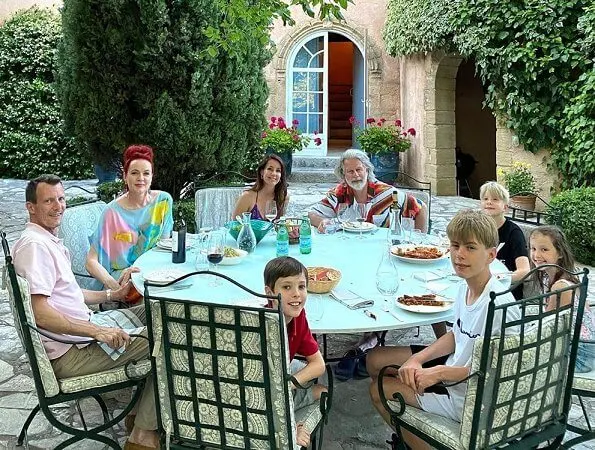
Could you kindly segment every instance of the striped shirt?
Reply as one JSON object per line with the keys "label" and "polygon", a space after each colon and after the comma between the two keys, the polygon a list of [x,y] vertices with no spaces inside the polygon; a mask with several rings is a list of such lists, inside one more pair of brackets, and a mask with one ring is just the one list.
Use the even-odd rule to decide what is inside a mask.
{"label": "striped shirt", "polygon": [[[384,227],[389,227],[390,206],[393,204],[392,196],[393,192],[397,192],[397,200],[398,206],[401,211],[401,216],[415,218],[422,206],[421,202],[411,195],[401,191],[392,186],[380,181],[368,181],[367,194],[367,214],[366,221]],[[355,195],[353,190],[345,181],[329,191],[323,199],[312,207],[312,211],[323,218],[336,218],[339,205],[343,203],[353,206]],[[374,222],[373,216],[378,216]]]}

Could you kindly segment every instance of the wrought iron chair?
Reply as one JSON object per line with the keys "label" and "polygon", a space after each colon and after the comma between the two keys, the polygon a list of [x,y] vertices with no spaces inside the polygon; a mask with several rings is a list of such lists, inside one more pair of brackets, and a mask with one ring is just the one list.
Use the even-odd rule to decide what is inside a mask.
{"label": "wrought iron chair", "polygon": [[[100,433],[111,428],[118,423],[129,413],[140,396],[146,377],[150,372],[150,364],[147,360],[94,374],[65,378],[56,378],[41,339],[42,335],[64,343],[76,343],[65,339],[57,339],[36,326],[31,303],[31,295],[28,282],[16,274],[5,233],[1,232],[0,236],[5,257],[5,263],[3,281],[7,287],[11,309],[13,313],[15,326],[29,360],[39,403],[31,412],[25,422],[18,437],[17,445],[21,446],[25,440],[28,427],[40,410],[52,425],[60,431],[73,436],[57,446],[56,450],[64,448],[84,439],[89,439],[100,442],[114,449],[120,449],[117,438],[112,439]],[[100,394],[132,387],[137,388],[128,405],[117,415],[110,419],[107,408]],[[89,429],[78,403],[79,399],[93,397],[101,408],[104,422]],[[50,408],[54,405],[71,401],[76,402],[83,429],[73,427],[60,420],[60,415]],[[93,339],[85,342],[95,342]]]}
{"label": "wrought iron chair", "polygon": [[[404,449],[402,429],[408,430],[438,449],[490,449],[504,447],[515,449],[535,448],[539,443],[548,442],[543,448],[558,449],[566,431],[580,327],[586,299],[588,269],[575,274],[581,281],[549,294],[543,294],[496,306],[494,300],[511,289],[498,293],[491,292],[484,337],[476,339],[473,351],[470,375],[460,382],[468,384],[461,423],[407,405],[399,392],[388,400],[383,390],[382,379],[389,367],[398,368],[398,366],[387,366],[381,372],[378,379],[381,401],[389,413],[397,432],[393,437],[393,448]],[[562,292],[572,292],[574,301],[551,311],[545,311],[544,302],[550,295],[556,295],[559,305]],[[507,308],[519,306],[521,316],[518,321],[505,322]],[[501,333],[492,335],[492,322],[501,313]],[[528,276],[548,265],[532,270]],[[459,383],[443,384],[448,387]],[[510,333],[520,329],[520,333]],[[575,312],[577,319],[572,321]]]}
{"label": "wrought iron chair", "polygon": [[[563,444],[562,448],[570,448],[578,444],[595,439],[595,430],[594,426],[589,419],[589,415],[584,403],[583,398],[595,398],[595,369],[587,373],[575,373],[572,388],[572,394],[576,396],[581,407],[587,428],[582,428],[569,423],[566,428],[570,431],[579,435],[567,441]],[[595,341],[579,340],[579,342],[589,343],[595,346]]]}
{"label": "wrought iron chair", "polygon": [[67,207],[63,215],[62,222],[58,232],[58,237],[62,238],[70,253],[73,272],[80,287],[84,289],[98,290],[100,283],[89,274],[85,267],[86,258],[90,247],[89,240],[91,236],[98,228],[100,219],[107,206],[105,202],[97,200]]}
{"label": "wrought iron chair", "polygon": [[[329,393],[323,393],[319,402],[294,412],[290,381],[299,386],[288,373],[287,337],[281,309],[228,305],[164,298],[160,296],[155,284],[145,282],[145,300],[156,395],[161,446],[174,449],[195,448],[243,449],[250,448],[295,449],[295,417],[311,432],[312,448],[321,448],[323,427],[331,404],[332,380],[329,368]],[[223,274],[206,271],[191,273],[160,287],[171,285],[188,277],[209,275],[220,277],[239,287],[242,291],[262,299],[276,299],[251,291]]]}
{"label": "wrought iron chair", "polygon": [[[517,222],[535,226],[546,224],[559,224],[561,219],[559,215],[541,211],[528,210],[511,203],[508,207],[508,214],[511,220]],[[549,203],[539,196],[531,192],[521,192],[516,195],[535,195],[537,199],[547,207],[549,206]]]}

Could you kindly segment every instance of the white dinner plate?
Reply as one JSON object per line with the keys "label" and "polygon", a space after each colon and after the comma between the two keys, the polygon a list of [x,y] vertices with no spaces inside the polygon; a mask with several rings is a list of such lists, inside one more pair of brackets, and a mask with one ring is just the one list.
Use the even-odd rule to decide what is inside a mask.
{"label": "white dinner plate", "polygon": [[[165,238],[159,240],[156,245],[161,249],[171,251],[172,247],[172,238]],[[187,236],[185,246],[186,244],[186,249],[190,248],[192,245],[191,239]]]}
{"label": "white dinner plate", "polygon": [[235,252],[239,253],[241,255],[234,257],[224,257],[222,261],[221,260],[220,265],[229,266],[238,264],[248,255],[247,251],[241,249],[235,248]]}
{"label": "white dinner plate", "polygon": [[398,301],[398,296],[395,300],[396,306],[404,310],[417,313],[424,313],[428,314],[441,312],[446,311],[452,309],[454,305],[454,301],[441,296],[436,296],[436,300],[442,300],[446,302],[443,306],[416,305],[407,305],[403,304]]}
{"label": "white dinner plate", "polygon": [[341,225],[344,231],[351,232],[355,232],[357,233],[362,232],[364,233],[372,231],[377,228],[374,224],[367,222],[346,222]]}
{"label": "white dinner plate", "polygon": [[[445,253],[447,249],[436,247],[437,246],[418,244],[419,245],[409,244],[400,244],[391,246],[391,254],[396,258],[404,262],[416,264],[433,264],[434,262],[443,260],[449,258],[449,253]],[[397,249],[407,250],[411,249],[418,247],[438,248],[443,254],[438,258],[430,259],[426,259],[414,258],[403,256],[396,254]]]}
{"label": "white dinner plate", "polygon": [[[148,281],[152,283],[159,284],[165,284],[170,282],[189,273],[178,269],[172,268],[170,269],[159,269],[152,271],[147,274],[143,274],[143,278]],[[193,282],[188,278],[184,280],[179,282],[180,285]]]}

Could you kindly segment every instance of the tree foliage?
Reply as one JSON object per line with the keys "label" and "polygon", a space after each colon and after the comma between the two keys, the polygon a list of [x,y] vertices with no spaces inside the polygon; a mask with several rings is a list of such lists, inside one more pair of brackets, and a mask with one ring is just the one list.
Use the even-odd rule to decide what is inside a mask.
{"label": "tree foliage", "polygon": [[87,176],[90,171],[90,163],[82,158],[73,140],[65,134],[58,101],[55,93],[54,72],[56,68],[56,51],[61,35],[59,16],[51,10],[33,8],[16,13],[0,27],[0,177],[30,178],[45,173],[55,173],[65,178],[74,178]]}
{"label": "tree foliage", "polygon": [[[595,86],[594,66],[595,14],[592,2],[585,0],[529,0],[520,3],[512,0],[500,1],[496,9],[492,0],[462,0],[448,4],[434,3],[433,7],[425,9],[427,0],[415,0],[409,10],[420,11],[420,15],[401,11],[396,13],[392,10],[401,0],[393,0],[384,36],[393,55],[403,55],[440,49],[454,49],[464,56],[474,59],[478,73],[487,88],[486,104],[507,120],[507,126],[513,129],[527,150],[535,152],[541,148],[552,149],[552,161],[564,177],[563,186],[577,186],[595,183],[595,121],[593,93]],[[408,31],[426,23],[427,31],[408,40]],[[437,20],[439,16],[448,20]]]}

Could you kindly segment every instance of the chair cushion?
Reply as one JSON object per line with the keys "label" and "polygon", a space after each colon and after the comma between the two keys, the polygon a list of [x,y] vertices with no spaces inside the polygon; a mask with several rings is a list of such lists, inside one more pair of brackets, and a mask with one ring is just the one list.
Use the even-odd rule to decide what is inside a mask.
{"label": "chair cushion", "polygon": [[244,187],[216,187],[212,188],[206,188],[197,190],[195,196],[195,217],[197,230],[202,227],[218,227],[222,226],[231,219],[232,213],[238,198],[248,188]]}
{"label": "chair cushion", "polygon": [[[9,279],[6,267],[4,267],[4,283],[8,288],[10,308],[13,314],[16,329],[22,344],[26,349],[24,337],[25,332],[31,339],[34,351],[34,358],[37,362],[44,393],[46,397],[53,397],[59,393],[59,387],[51,364],[40,337],[38,333],[27,328],[23,331],[15,304],[14,289]],[[22,299],[22,302],[28,322],[34,325],[36,324],[31,305],[31,296],[28,282],[23,278],[17,275],[18,283]],[[31,364],[36,364],[32,359],[32,355],[28,355]]]}
{"label": "chair cushion", "polygon": [[[411,425],[441,443],[452,449],[464,449],[460,439],[461,424],[449,418],[431,413],[411,406],[407,406],[404,413],[400,418],[401,421]],[[388,402],[394,410],[400,408],[396,402],[390,401]]]}
{"label": "chair cushion", "polygon": [[[165,354],[161,349],[156,355],[156,376],[163,426],[167,434],[173,432],[173,410],[175,410],[179,420],[191,423],[210,424],[220,428],[217,408],[206,402],[198,402],[199,419],[195,417],[194,402],[186,399],[215,399],[217,389],[221,396],[221,401],[230,405],[223,418],[226,430],[243,430],[242,416],[236,407],[265,409],[266,401],[264,388],[246,386],[243,405],[241,401],[239,383],[215,381],[212,356],[196,351],[192,352],[193,368],[189,364],[189,354],[182,350],[172,349],[171,366],[172,370],[205,375],[192,384],[189,377],[172,375],[173,390],[178,398],[170,399]],[[280,337],[278,321],[266,318],[267,343],[272,409],[274,416],[276,439],[279,448],[289,448],[289,438],[286,431],[289,419],[295,434],[291,394],[287,400],[283,385],[284,381],[282,361],[288,359],[287,351],[283,356]],[[242,332],[241,349],[236,348],[235,330],[217,328],[217,347],[231,352],[242,351],[243,381],[262,382],[264,378],[262,361],[258,357],[246,359],[245,355],[261,355],[260,333]],[[219,355],[217,369],[218,378],[224,377],[240,381],[236,356],[227,357]],[[193,325],[192,330],[192,344],[196,347],[211,348],[210,329],[206,326]],[[167,329],[170,343],[185,344],[188,338],[185,325],[168,320]],[[268,435],[267,417],[249,411],[247,417],[249,430],[254,433]],[[160,310],[155,301],[150,301],[153,323],[152,330],[155,342],[163,342],[163,323]],[[216,308],[214,314],[216,324],[236,325],[232,309]],[[208,321],[209,309],[206,305],[196,305],[190,307],[190,319]],[[201,438],[216,445],[222,444],[219,431],[200,426]],[[196,441],[197,427],[180,424],[179,435],[174,437]],[[168,317],[184,318],[184,305],[171,302],[166,305]],[[258,316],[242,310],[241,325],[258,326]],[[244,440],[229,431],[226,435],[228,445],[243,446]],[[253,438],[251,448],[262,448],[263,442]]]}
{"label": "chair cushion", "polygon": [[591,370],[590,372],[584,373],[577,373],[575,372],[573,384],[573,389],[575,389],[592,392],[595,396],[595,370]]}
{"label": "chair cushion", "polygon": [[319,401],[299,409],[295,411],[295,417],[296,423],[303,423],[305,429],[308,433],[312,434],[315,429],[322,418],[322,414],[320,410],[320,403]]}
{"label": "chair cushion", "polygon": [[[119,367],[112,369],[92,374],[67,378],[59,379],[58,382],[60,389],[63,393],[72,393],[87,389],[102,387],[130,380],[126,373],[124,367]],[[136,365],[130,365],[129,373],[135,377],[144,377],[148,375],[151,369],[150,361],[147,359],[138,362]]]}
{"label": "chair cushion", "polygon": [[[90,247],[89,239],[98,228],[101,217],[107,206],[103,201],[99,201],[93,203],[69,207],[64,212],[61,225],[58,231],[58,236],[64,240],[64,244],[70,252],[72,268],[74,273],[88,275],[85,265],[86,257]],[[77,281],[82,288],[86,289],[94,287],[92,278],[77,277]]]}

